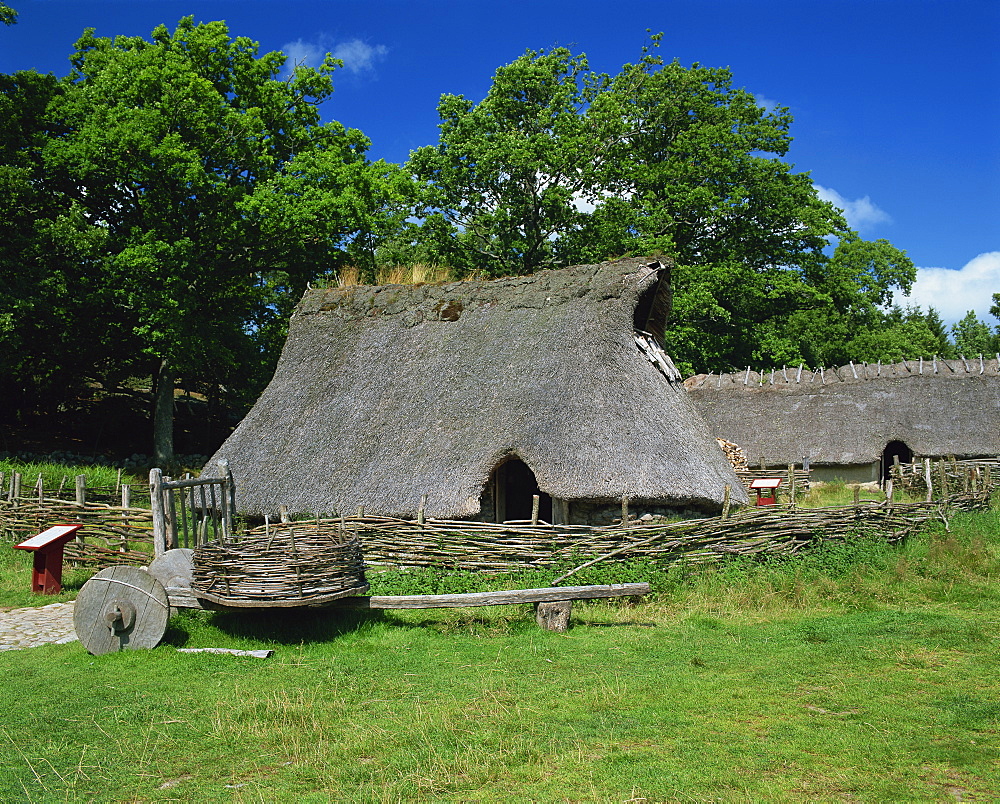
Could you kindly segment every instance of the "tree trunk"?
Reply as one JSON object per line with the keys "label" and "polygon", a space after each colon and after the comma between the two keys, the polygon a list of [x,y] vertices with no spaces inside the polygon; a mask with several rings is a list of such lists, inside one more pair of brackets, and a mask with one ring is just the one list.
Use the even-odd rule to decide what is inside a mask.
{"label": "tree trunk", "polygon": [[158,467],[167,469],[173,461],[174,456],[173,441],[173,422],[174,378],[169,359],[163,358],[160,363],[157,376],[155,380],[154,399],[153,428],[154,464]]}

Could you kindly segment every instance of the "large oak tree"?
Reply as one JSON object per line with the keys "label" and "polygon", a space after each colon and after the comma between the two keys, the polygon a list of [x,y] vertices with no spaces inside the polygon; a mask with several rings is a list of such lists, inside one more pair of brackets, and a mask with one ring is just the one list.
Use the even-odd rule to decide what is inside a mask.
{"label": "large oak tree", "polygon": [[666,63],[657,55],[658,34],[637,61],[613,76],[591,72],[585,57],[563,48],[528,53],[497,71],[487,96],[477,104],[461,96],[442,95],[439,144],[415,150],[408,165],[423,187],[423,245],[441,260],[463,270],[497,274],[520,273],[625,255],[666,255],[673,261],[674,305],[666,345],[687,370],[717,370],[753,361],[788,361],[840,355],[857,326],[876,321],[895,290],[908,291],[916,272],[905,254],[885,241],[867,242],[850,230],[841,213],[818,196],[809,176],[782,160],[789,148],[792,119],[787,109],[765,110],[748,91],[735,87],[729,70]]}
{"label": "large oak tree", "polygon": [[[408,195],[405,175],[395,166],[367,161],[365,136],[336,122],[320,123],[320,106],[334,91],[331,76],[339,63],[329,56],[317,70],[299,66],[283,78],[283,53],[259,54],[257,44],[243,37],[231,38],[224,22],[197,24],[187,17],[172,31],[160,25],[150,37],[102,38],[89,29],[76,44],[71,74],[52,89],[38,128],[46,135],[30,146],[46,185],[58,188],[58,208],[52,216],[76,251],[74,271],[82,286],[65,288],[88,299],[90,320],[100,327],[101,363],[90,361],[90,379],[104,383],[128,376],[152,376],[155,385],[154,448],[156,461],[167,464],[172,456],[172,414],[175,383],[182,377],[186,386],[255,390],[280,345],[288,313],[309,281],[347,261],[371,261],[372,238],[400,218],[400,199]],[[24,315],[9,326],[25,328]]]}

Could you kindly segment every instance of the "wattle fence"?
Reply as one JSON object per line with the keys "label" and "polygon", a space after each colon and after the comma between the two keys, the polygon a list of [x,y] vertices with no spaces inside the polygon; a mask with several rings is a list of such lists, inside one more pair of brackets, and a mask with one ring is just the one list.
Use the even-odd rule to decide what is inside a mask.
{"label": "wattle fence", "polygon": [[[967,467],[957,472],[948,461],[931,468],[930,499],[923,502],[893,502],[891,487],[884,501],[862,501],[856,498],[853,505],[806,509],[793,504],[742,509],[727,516],[656,522],[628,521],[605,527],[516,523],[495,524],[468,521],[406,520],[361,515],[264,524],[246,531],[244,535],[281,541],[298,534],[342,539],[357,535],[362,544],[366,563],[373,567],[435,567],[450,570],[497,572],[544,566],[581,568],[598,560],[642,558],[665,562],[705,563],[733,556],[759,556],[795,553],[819,541],[867,534],[896,542],[933,519],[945,518],[954,510],[988,509],[998,473],[996,466]],[[78,539],[66,546],[67,561],[100,567],[116,564],[144,565],[152,559],[153,513],[126,500],[122,506],[74,497],[73,501],[31,493],[26,496],[0,496],[0,537],[9,544],[56,524],[83,523]],[[913,471],[895,481],[910,488],[907,478],[916,476]]]}

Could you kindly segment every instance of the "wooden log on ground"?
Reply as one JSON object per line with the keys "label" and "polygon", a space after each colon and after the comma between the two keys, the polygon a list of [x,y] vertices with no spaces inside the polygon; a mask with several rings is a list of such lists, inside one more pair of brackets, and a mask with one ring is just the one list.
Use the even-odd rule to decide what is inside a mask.
{"label": "wooden log on ground", "polygon": [[435,595],[349,597],[341,599],[340,604],[363,609],[411,609],[469,607],[607,598],[644,595],[650,592],[649,583],[632,583],[627,584],[581,586],[573,587],[554,587],[520,590],[506,590],[489,592]]}

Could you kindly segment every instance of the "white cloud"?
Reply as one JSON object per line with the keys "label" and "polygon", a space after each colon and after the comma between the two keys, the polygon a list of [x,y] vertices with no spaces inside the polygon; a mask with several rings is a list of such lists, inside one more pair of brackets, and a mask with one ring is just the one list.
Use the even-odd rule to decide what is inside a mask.
{"label": "white cloud", "polygon": [[388,52],[388,48],[383,45],[370,45],[357,39],[339,43],[332,51],[332,55],[343,62],[345,68],[355,74],[373,70],[376,63],[384,58]]}
{"label": "white cloud", "polygon": [[286,76],[292,73],[295,66],[302,66],[316,68],[320,66],[327,50],[316,44],[308,43],[300,39],[293,42],[286,43],[281,49],[287,56],[285,67]]}
{"label": "white cloud", "polygon": [[869,195],[852,201],[845,198],[836,190],[816,184],[814,186],[820,199],[831,203],[836,207],[842,210],[849,226],[858,231],[863,231],[879,224],[891,222],[891,216],[872,202]]}
{"label": "white cloud", "polygon": [[772,113],[781,105],[776,101],[772,100],[758,93],[754,93],[754,97],[757,105],[763,108],[768,113]]}
{"label": "white cloud", "polygon": [[909,297],[896,298],[903,304],[917,305],[925,309],[931,305],[937,310],[948,327],[965,316],[968,311],[974,310],[979,318],[992,326],[996,324],[989,312],[992,302],[992,294],[1000,291],[1000,251],[981,253],[958,270],[936,267],[918,268],[917,279]]}
{"label": "white cloud", "polygon": [[358,39],[349,40],[332,46],[329,38],[320,36],[315,43],[300,39],[284,44],[281,49],[288,56],[284,70],[284,77],[288,77],[298,65],[314,68],[319,68],[327,52],[343,62],[345,69],[354,74],[373,71],[376,63],[382,60],[388,53],[388,48],[383,45],[370,45]]}

